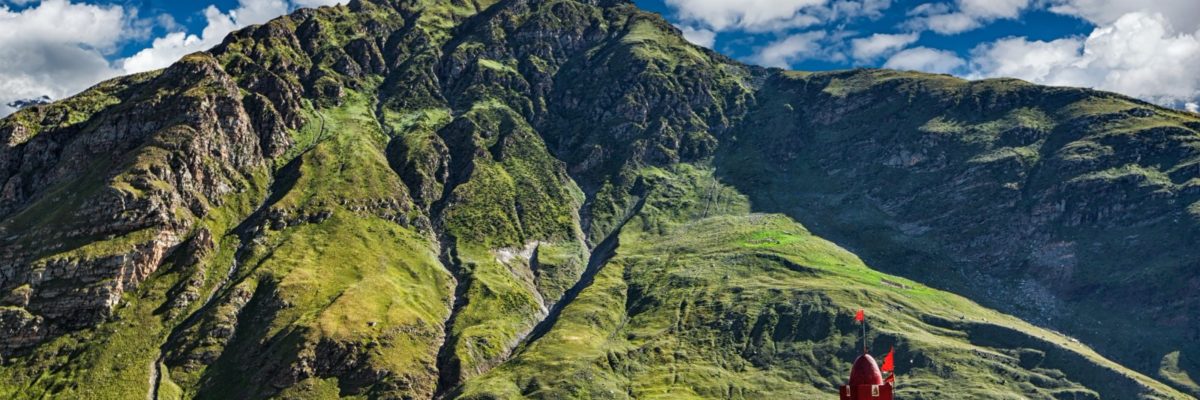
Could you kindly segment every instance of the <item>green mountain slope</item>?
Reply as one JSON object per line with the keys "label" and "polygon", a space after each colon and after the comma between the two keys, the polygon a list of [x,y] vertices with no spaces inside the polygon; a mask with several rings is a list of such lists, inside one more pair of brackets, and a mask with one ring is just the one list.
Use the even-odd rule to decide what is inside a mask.
{"label": "green mountain slope", "polygon": [[[1151,373],[1180,362],[1165,359],[1178,351],[1196,361],[1195,339],[1200,332],[1195,316],[1197,279],[1193,250],[1200,228],[1198,167],[1200,158],[1196,115],[1166,110],[1115,95],[1070,88],[1047,88],[1009,80],[968,82],[952,78],[885,71],[780,76],[759,98],[761,106],[721,158],[722,171],[764,211],[784,212],[850,249],[885,271],[921,279],[991,306],[1070,333],[1126,365]],[[1162,376],[1196,395],[1198,389],[1189,378]],[[1198,371],[1194,362],[1181,370]]]}
{"label": "green mountain slope", "polygon": [[[852,310],[868,309],[875,352],[893,344],[899,350],[900,392],[905,398],[1186,398],[1197,393],[1194,306],[1197,205],[1197,118],[1106,93],[883,71],[802,74],[745,66],[689,44],[663,19],[618,0],[495,1],[357,0],[345,6],[307,10],[231,34],[217,49],[188,56],[166,70],[110,80],[69,100],[22,110],[0,124],[0,398],[740,398],[829,396],[843,379],[857,348]],[[1055,327],[1081,340],[1023,322]]]}
{"label": "green mountain slope", "polygon": [[853,306],[865,306],[872,325],[870,340],[877,353],[895,345],[898,351],[901,399],[980,398],[1130,398],[1180,395],[1162,385],[1122,368],[1063,335],[1044,330],[950,294],[869,269],[856,256],[816,236],[786,216],[748,213],[746,197],[712,179],[711,172],[683,166],[671,171],[653,170],[646,173],[653,187],[642,210],[622,230],[616,252],[574,302],[567,306],[549,332],[526,343],[514,359],[466,385],[463,398],[823,398],[837,392],[860,346]]}

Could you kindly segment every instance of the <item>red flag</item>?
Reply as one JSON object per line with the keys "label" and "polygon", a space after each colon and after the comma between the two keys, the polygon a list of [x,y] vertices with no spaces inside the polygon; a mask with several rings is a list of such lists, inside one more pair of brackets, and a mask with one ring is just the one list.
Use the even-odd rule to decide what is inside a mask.
{"label": "red flag", "polygon": [[863,322],[865,320],[865,316],[864,312],[865,311],[860,309],[857,313],[855,317],[855,320],[859,322]]}
{"label": "red flag", "polygon": [[894,373],[890,373],[887,378],[885,378],[884,382],[886,383],[890,383],[894,385],[895,381],[895,375]]}
{"label": "red flag", "polygon": [[880,369],[885,372],[894,372],[894,347],[892,347],[889,352],[885,357],[882,365]]}

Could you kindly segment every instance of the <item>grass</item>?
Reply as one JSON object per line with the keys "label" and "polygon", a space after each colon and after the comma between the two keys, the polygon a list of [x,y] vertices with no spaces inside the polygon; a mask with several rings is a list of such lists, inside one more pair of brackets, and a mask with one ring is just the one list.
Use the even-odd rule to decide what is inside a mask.
{"label": "grass", "polygon": [[[610,265],[598,277],[585,294],[567,306],[564,315],[581,316],[577,318],[562,319],[556,329],[511,361],[484,375],[469,381],[461,398],[498,398],[503,399],[532,398],[602,398],[615,393],[623,393],[622,377],[607,368],[601,362],[609,353],[626,347],[623,338],[611,336],[611,331],[620,326],[625,316],[619,310],[625,305],[627,288],[622,277],[623,269],[618,265]],[[538,373],[538,371],[559,371],[559,373]],[[519,379],[509,380],[515,375],[520,375]]]}
{"label": "grass", "polygon": [[486,68],[495,70],[514,74],[518,74],[515,68],[501,62],[484,58],[480,58],[478,61],[479,65]]}
{"label": "grass", "polygon": [[1173,352],[1163,357],[1159,373],[1159,375],[1173,384],[1182,387],[1191,392],[1200,392],[1200,385],[1190,375],[1186,369],[1181,367],[1181,356],[1180,352]]}
{"label": "grass", "polygon": [[1109,181],[1130,180],[1135,181],[1137,185],[1141,186],[1160,187],[1169,189],[1175,186],[1168,176],[1163,172],[1156,169],[1146,167],[1134,164],[1128,164],[1121,167],[1083,174],[1068,182],[1074,183],[1078,183],[1090,181]]}
{"label": "grass", "polygon": [[588,250],[581,238],[577,237],[572,241],[544,242],[537,244],[531,268],[534,268],[536,286],[542,298],[546,300],[547,306],[563,296],[578,278],[587,261]]}
{"label": "grass", "polygon": [[[386,371],[378,381],[338,380],[329,369],[317,369],[314,376],[277,395],[285,397],[321,397],[336,393],[403,393],[410,396],[431,395],[436,378],[431,375],[443,331],[442,324],[449,316],[454,282],[427,236],[390,219],[410,205],[405,186],[390,168],[383,151],[387,140],[362,92],[350,91],[340,107],[319,110],[320,118],[309,118],[309,124],[325,124],[310,149],[297,157],[293,167],[283,168],[267,214],[293,220],[280,229],[265,230],[247,249],[232,288],[200,322],[200,326],[220,326],[224,319],[234,319],[239,335],[231,340],[217,339],[215,348],[197,348],[191,351],[220,355],[211,366],[174,365],[172,375],[190,376],[183,385],[187,397],[217,398],[265,396],[275,394],[254,389],[262,386],[247,367],[279,374],[301,362],[315,362],[325,357],[349,357],[356,362],[340,367],[368,373]],[[212,328],[193,330],[189,343],[213,342],[204,336]],[[237,300],[238,291],[248,292],[249,299]]]}
{"label": "grass", "polygon": [[[1095,397],[1079,380],[1091,382],[1097,371],[1107,371],[1111,379],[1135,379],[1160,391],[1160,399],[1174,391],[1116,365],[1067,338],[982,307],[963,298],[867,268],[855,255],[813,235],[784,215],[739,214],[708,217],[679,225],[667,235],[633,229],[623,232],[617,255],[573,304],[567,306],[555,328],[505,364],[468,383],[460,398],[754,398],[828,395],[844,379],[858,339],[852,313],[859,307],[867,309],[875,351],[895,344],[901,354],[899,393],[906,398],[997,398],[1016,395],[1026,398],[1052,398],[1065,390]],[[1096,370],[1075,370],[1072,364],[1045,361],[1036,367],[1022,367],[1019,354],[1032,351],[1072,353]],[[1005,346],[989,343],[990,330],[978,326],[993,327],[1009,341]],[[1137,392],[1125,392],[1120,398],[1135,398]]]}
{"label": "grass", "polygon": [[403,112],[387,109],[384,110],[384,120],[389,131],[394,135],[411,135],[412,132],[430,132],[435,131],[443,127],[452,120],[451,114],[449,109],[439,108],[430,108]]}
{"label": "grass", "polygon": [[[464,379],[476,375],[500,363],[583,271],[585,257],[577,212],[582,202],[581,195],[561,163],[550,155],[545,146],[521,117],[506,107],[487,103],[475,105],[464,117],[471,122],[469,132],[454,132],[460,142],[449,144],[452,148],[466,146],[456,154],[473,154],[471,175],[453,188],[443,215],[446,232],[452,237],[463,303],[451,323],[450,337],[452,373]],[[503,261],[497,252],[516,253],[530,246],[538,248],[538,260],[519,257]],[[541,264],[535,273],[533,262]]]}
{"label": "grass", "polygon": [[1008,159],[1012,159],[1024,165],[1031,165],[1036,164],[1040,157],[1038,146],[1034,145],[1032,146],[999,148],[972,158],[967,162],[974,163],[985,164],[1001,162]]}
{"label": "grass", "polygon": [[[287,229],[267,237],[268,247],[257,251],[243,284],[250,283],[258,296],[266,296],[288,307],[276,310],[269,304],[251,302],[239,313],[258,317],[256,321],[239,323],[239,331],[246,335],[226,346],[221,359],[201,373],[199,397],[258,396],[264,394],[251,390],[260,385],[248,379],[255,368],[279,373],[291,363],[306,359],[313,363],[318,357],[352,357],[358,361],[345,369],[392,371],[386,378],[369,383],[380,388],[353,386],[342,390],[382,390],[388,384],[404,386],[415,395],[432,393],[432,377],[425,373],[433,367],[441,332],[441,324],[448,316],[452,289],[451,278],[438,262],[436,253],[420,235],[375,217],[362,217],[345,210],[338,210],[326,221]],[[315,349],[324,340],[349,346],[351,353],[338,356],[316,353]]]}
{"label": "grass", "polygon": [[307,207],[321,207],[348,202],[363,203],[394,203],[403,208],[411,206],[406,187],[391,169],[383,150],[387,142],[387,138],[374,117],[366,94],[350,91],[342,106],[324,112],[324,118],[310,118],[309,125],[324,123],[325,136],[298,160],[299,170],[292,185],[295,189],[283,194],[274,207],[283,210],[295,210]]}
{"label": "grass", "polygon": [[[27,369],[5,369],[0,377],[0,397],[15,398],[61,397],[68,398],[115,399],[143,398],[149,390],[147,377],[150,367],[157,359],[159,346],[165,338],[171,325],[179,322],[179,318],[166,315],[161,308],[170,302],[169,292],[194,274],[200,274],[206,281],[201,290],[213,287],[219,279],[216,265],[225,257],[232,256],[231,251],[213,253],[196,265],[182,265],[173,257],[136,290],[125,293],[110,319],[94,329],[69,334],[38,347],[35,352],[20,359]],[[199,227],[218,233],[227,232],[249,213],[256,195],[262,191],[261,186],[250,186],[256,189],[225,199],[224,206],[213,210],[198,223]],[[168,384],[164,396],[174,393],[177,388]],[[194,303],[186,308],[193,311],[199,305]],[[106,382],[106,385],[92,385],[91,382]]]}

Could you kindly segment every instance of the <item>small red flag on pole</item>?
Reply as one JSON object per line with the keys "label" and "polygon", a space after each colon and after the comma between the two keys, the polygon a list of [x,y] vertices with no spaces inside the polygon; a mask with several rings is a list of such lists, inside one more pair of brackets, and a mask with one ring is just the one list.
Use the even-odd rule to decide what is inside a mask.
{"label": "small red flag on pole", "polygon": [[866,354],[868,351],[866,344],[866,331],[865,314],[863,309],[859,309],[855,316],[855,320],[861,324],[862,336],[863,354]]}
{"label": "small red flag on pole", "polygon": [[892,347],[889,352],[884,358],[883,364],[880,369],[885,372],[894,372],[894,347]]}

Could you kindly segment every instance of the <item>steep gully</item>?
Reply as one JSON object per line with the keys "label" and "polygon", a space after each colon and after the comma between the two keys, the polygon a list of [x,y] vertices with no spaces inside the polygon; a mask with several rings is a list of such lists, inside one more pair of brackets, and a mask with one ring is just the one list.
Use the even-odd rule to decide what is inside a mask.
{"label": "steep gully", "polygon": [[[582,291],[591,285],[598,274],[612,257],[616,254],[616,250],[619,246],[619,236],[625,226],[632,218],[640,213],[646,202],[646,194],[640,194],[634,206],[622,217],[620,223],[599,243],[591,249],[586,267],[575,284],[564,293],[561,299],[554,304],[548,312],[519,342],[510,352],[507,358],[500,360],[501,363],[531,345],[551,330],[557,322],[563,310],[577,298]],[[451,397],[458,385],[459,377],[451,364],[453,343],[448,340],[441,347],[438,357],[439,380],[434,398],[439,399]],[[446,338],[449,338],[453,320],[465,302],[463,295],[466,289],[463,279],[455,273],[456,283],[452,314],[445,324]],[[443,241],[443,263],[453,271],[458,269],[459,262],[450,237],[450,241]],[[581,208],[586,210],[588,201]]]}
{"label": "steep gully", "polygon": [[[239,236],[239,246],[222,280],[210,290],[201,306],[176,325],[158,349],[158,355],[149,367],[147,400],[157,400],[162,384],[162,372],[168,348],[187,327],[195,323],[213,308],[224,293],[228,293],[241,268],[241,262],[253,238],[253,228],[261,222],[276,195],[286,193],[288,188],[278,188],[287,182],[276,180],[269,188],[258,208],[231,232]],[[531,345],[551,330],[558,320],[563,310],[577,298],[581,292],[592,284],[595,277],[615,254],[619,244],[619,235],[626,223],[641,212],[646,200],[646,193],[636,193],[636,204],[623,215],[619,224],[600,242],[591,249],[586,267],[576,282],[563,295],[519,342],[509,354],[508,358]],[[434,398],[445,398],[457,388],[459,375],[451,364],[454,343],[450,334],[456,317],[467,301],[465,294],[468,287],[468,278],[461,275],[461,262],[456,253],[455,238],[441,229],[436,229],[440,249],[439,259],[454,280],[455,289],[451,299],[451,312],[444,324],[445,334],[437,356],[438,380]],[[457,160],[460,164],[450,170],[459,172],[444,184],[442,196],[430,206],[430,220],[436,224],[444,213],[454,189],[471,177],[473,162]],[[327,137],[327,128],[325,116],[317,112],[321,125],[318,136],[290,163],[296,163]],[[581,214],[591,202],[590,198],[580,209]],[[381,129],[387,129],[383,121],[378,121]],[[382,117],[377,104],[376,118]]]}
{"label": "steep gully", "polygon": [[644,195],[639,197],[634,207],[623,217],[621,222],[599,243],[591,251],[587,265],[580,278],[572,287],[565,292],[561,300],[555,303],[545,318],[537,324],[519,348],[527,348],[547,333],[555,324],[564,308],[575,300],[581,292],[592,284],[595,277],[611,258],[616,254],[616,250],[619,246],[619,236],[625,226],[632,218],[640,213],[645,204],[646,199]]}
{"label": "steep gully", "polygon": [[[443,325],[444,333],[437,357],[438,380],[433,397],[439,399],[452,397],[460,383],[462,373],[453,352],[456,344],[452,331],[460,310],[470,301],[466,295],[470,282],[470,276],[464,276],[462,262],[458,257],[456,245],[457,238],[444,230],[435,228],[440,249],[439,260],[453,278],[455,286],[451,301],[450,315]],[[642,185],[635,185],[636,204],[622,216],[621,220],[605,238],[590,250],[586,267],[578,279],[530,330],[520,335],[515,345],[496,364],[503,363],[546,334],[555,324],[564,308],[573,302],[582,291],[591,285],[595,277],[615,252],[619,244],[619,235],[626,223],[641,212],[646,200],[646,191]],[[441,195],[430,207],[430,220],[436,225],[442,218],[455,189],[470,178],[474,169],[474,162],[468,157],[455,157],[452,150],[449,162],[450,170],[455,171],[444,184]],[[577,215],[583,215],[594,199],[590,193],[589,199],[576,210]],[[454,119],[462,113],[454,112]],[[377,118],[383,114],[377,109]],[[382,128],[387,125],[379,121]]]}
{"label": "steep gully", "polygon": [[[159,347],[158,355],[149,367],[150,373],[147,400],[157,400],[162,382],[162,368],[165,362],[167,347],[189,326],[195,322],[213,307],[219,298],[218,293],[227,293],[232,288],[231,284],[233,280],[239,273],[241,264],[240,260],[244,257],[249,245],[253,239],[253,228],[261,222],[267,211],[274,202],[276,193],[283,194],[287,190],[279,190],[276,186],[284,182],[276,181],[269,187],[257,209],[241,223],[230,232],[238,236],[238,247],[235,251],[233,258],[221,281],[210,290],[201,306],[173,328],[171,332]],[[325,117],[319,113],[315,113],[320,120],[320,127],[317,137],[302,150],[290,163],[298,163],[302,156],[311,151],[327,137],[327,127]]]}

